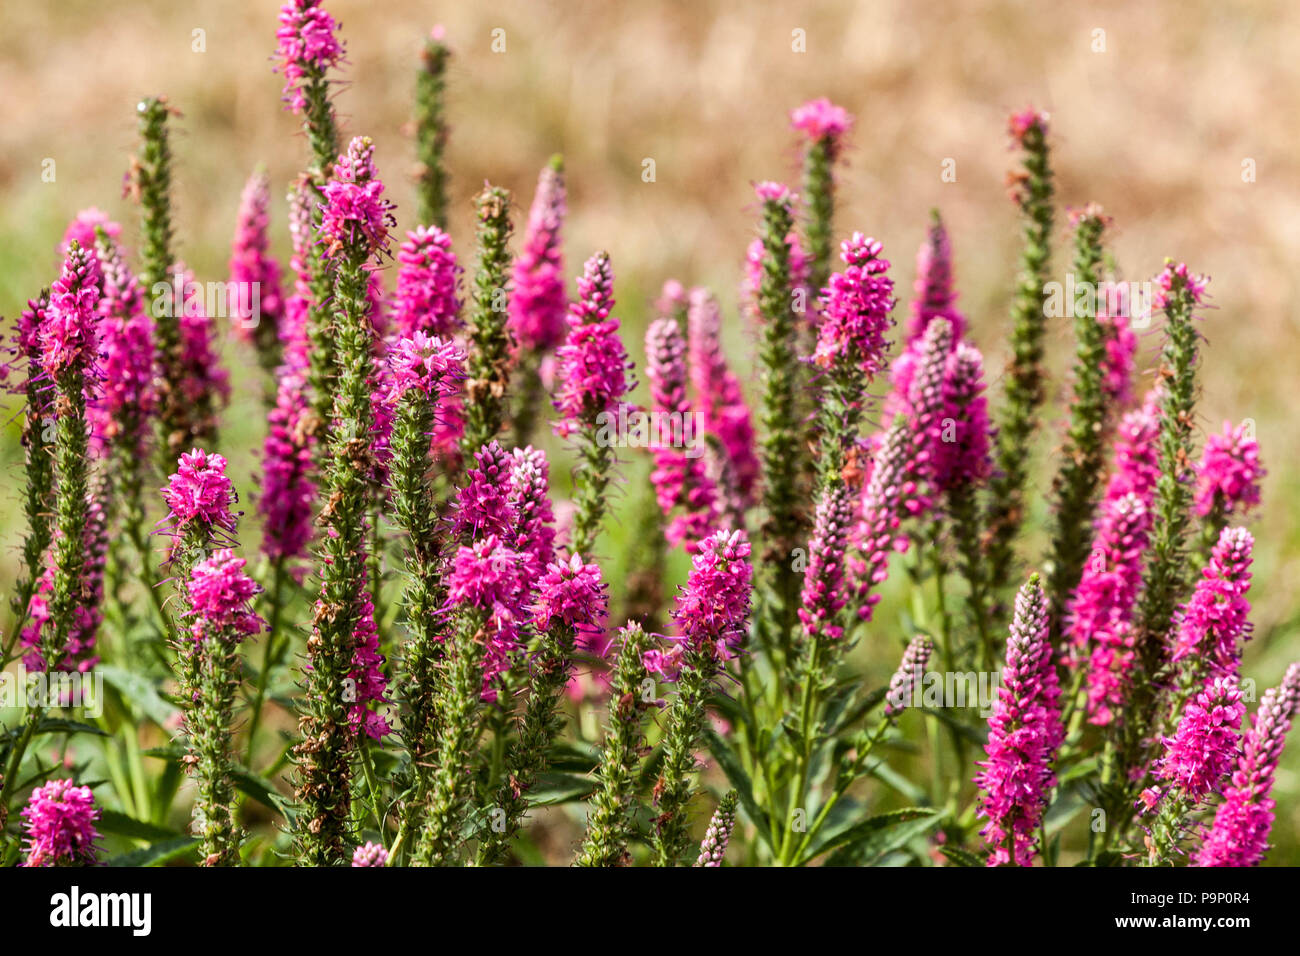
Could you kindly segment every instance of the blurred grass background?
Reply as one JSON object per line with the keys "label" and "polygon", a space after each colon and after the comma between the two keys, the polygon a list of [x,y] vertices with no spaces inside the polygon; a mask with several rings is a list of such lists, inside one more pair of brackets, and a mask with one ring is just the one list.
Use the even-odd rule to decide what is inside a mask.
{"label": "blurred grass background", "polygon": [[[1212,276],[1213,307],[1204,316],[1202,427],[1216,431],[1224,419],[1254,419],[1269,475],[1256,527],[1255,637],[1245,673],[1267,687],[1300,652],[1300,619],[1289,582],[1300,568],[1295,449],[1300,433],[1293,395],[1300,273],[1300,168],[1293,117],[1300,115],[1300,22],[1287,0],[1227,5],[1207,2],[1096,3],[1056,7],[1025,2],[727,3],[644,0],[630,4],[512,0],[468,4],[327,0],[348,45],[347,82],[336,98],[345,134],[370,134],[403,230],[414,225],[407,124],[417,51],[431,25],[442,22],[455,52],[449,75],[453,233],[463,262],[471,260],[470,198],[486,179],[515,191],[521,227],[539,168],[554,151],[565,153],[571,199],[566,241],[570,276],[597,247],[611,252],[629,349],[638,362],[649,303],[666,277],[714,287],[725,303],[731,359],[751,387],[757,382],[752,333],[737,317],[736,296],[744,247],[754,230],[753,180],[797,178],[797,149],[786,120],[788,109],[813,96],[827,95],[857,117],[841,176],[840,234],[859,229],[883,239],[903,292],[932,206],[942,209],[952,234],[962,306],[995,375],[1005,363],[1008,302],[1018,241],[1015,209],[1005,196],[1006,114],[1029,103],[1049,110],[1061,205],[1099,201],[1116,220],[1113,250],[1125,279],[1147,278],[1171,255]],[[119,193],[135,140],[134,105],[143,94],[166,93],[185,116],[174,125],[176,251],[205,279],[222,278],[241,185],[256,163],[265,163],[275,184],[287,184],[307,156],[296,120],[279,107],[280,77],[272,73],[276,4],[270,0],[66,0],[57,4],[5,4],[0,13],[0,313],[9,317],[56,275],[58,238],[76,210],[95,204],[124,223],[127,245],[137,246],[137,212]],[[236,391],[222,440],[240,488],[253,488],[263,426],[260,383],[252,356],[226,343]],[[8,592],[21,534],[21,457],[11,401],[0,446],[0,568]],[[1278,775],[1274,863],[1300,862],[1300,744],[1293,743]],[[860,652],[873,681],[885,678],[896,660],[897,587]],[[1072,352],[1067,319],[1048,333],[1058,391]],[[1037,504],[1043,513],[1051,453],[1061,430],[1054,426],[1040,441]],[[617,568],[628,521],[619,520],[602,546]],[[276,187],[275,249],[287,257],[284,204]],[[1053,267],[1063,274],[1069,257],[1062,224]],[[656,182],[641,181],[645,158],[655,160]],[[643,461],[624,469],[632,483],[643,480]],[[41,181],[46,158],[56,162],[55,182]],[[956,182],[941,180],[944,161],[955,161]],[[806,53],[791,49],[795,30],[805,31]],[[491,50],[495,29],[504,30],[505,52]],[[1254,161],[1255,182],[1242,181],[1245,160]],[[1147,336],[1147,368],[1158,344]]]}

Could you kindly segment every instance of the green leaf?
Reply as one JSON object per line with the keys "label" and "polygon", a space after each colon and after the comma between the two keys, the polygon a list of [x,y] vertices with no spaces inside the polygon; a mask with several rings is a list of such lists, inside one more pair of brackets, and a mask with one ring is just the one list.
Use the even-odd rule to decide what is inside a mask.
{"label": "green leaf", "polygon": [[771,836],[767,829],[768,817],[759,807],[753,793],[752,781],[732,748],[709,726],[704,732],[704,741],[738,795],[741,804],[750,820],[765,843],[771,846]]}
{"label": "green leaf", "polygon": [[985,861],[975,854],[955,846],[940,846],[940,851],[954,866],[982,868],[986,866]]}
{"label": "green leaf", "polygon": [[866,773],[886,784],[912,803],[921,803],[926,797],[924,789],[904,777],[887,764],[879,762],[867,767]]}
{"label": "green leaf", "polygon": [[934,808],[913,807],[874,816],[838,834],[832,839],[816,846],[805,857],[810,860],[832,849],[839,848],[827,861],[827,866],[863,866],[868,865],[927,831],[942,813]]}
{"label": "green leaf", "polygon": [[108,736],[107,732],[97,726],[69,719],[44,717],[37,725],[33,735],[54,734],[65,734],[69,735],[82,734],[88,734],[98,736]]}
{"label": "green leaf", "polygon": [[110,665],[103,665],[96,668],[97,673],[102,673],[106,681],[117,690],[132,709],[148,718],[161,727],[167,727],[179,711],[178,708],[164,700],[153,682],[138,674]]}
{"label": "green leaf", "polygon": [[589,743],[576,741],[562,742],[552,745],[547,757],[547,767],[553,771],[565,771],[577,773],[590,773],[600,762],[601,752],[599,746]]}
{"label": "green leaf", "polygon": [[155,843],[147,847],[112,858],[106,864],[111,867],[143,867],[159,865],[191,850],[199,844],[193,837],[181,836]]}
{"label": "green leaf", "polygon": [[922,713],[935,718],[954,730],[965,739],[979,747],[984,747],[987,742],[987,728],[982,725],[979,729],[968,724],[951,714],[944,711],[928,708],[918,708]]}
{"label": "green leaf", "polygon": [[546,772],[538,775],[536,785],[529,791],[528,802],[530,806],[555,806],[586,798],[595,790],[595,782],[590,778],[566,773]]}
{"label": "green leaf", "polygon": [[273,787],[266,779],[241,767],[233,768],[230,775],[236,786],[243,793],[275,812],[280,814],[287,820],[291,820],[293,815],[292,807]]}
{"label": "green leaf", "polygon": [[120,812],[104,808],[96,825],[101,830],[107,833],[140,839],[157,841],[174,838],[180,835],[174,830],[138,820]]}

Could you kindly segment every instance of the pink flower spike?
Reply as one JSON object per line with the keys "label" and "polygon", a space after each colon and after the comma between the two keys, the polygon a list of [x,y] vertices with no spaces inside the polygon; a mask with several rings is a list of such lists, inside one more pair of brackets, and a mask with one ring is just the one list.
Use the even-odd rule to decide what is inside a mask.
{"label": "pink flower spike", "polygon": [[703,542],[692,563],[692,568],[672,615],[686,644],[693,649],[712,653],[724,660],[729,657],[729,650],[744,641],[750,609],[752,570],[749,560],[751,547],[744,531],[717,531]]}
{"label": "pink flower spike", "polygon": [[417,391],[434,401],[440,401],[457,390],[464,375],[465,351],[451,340],[428,336],[423,331],[416,331],[413,335],[400,339],[390,347],[388,355],[389,373],[387,377],[388,401],[395,402],[408,391]]}
{"label": "pink flower spike", "polygon": [[100,271],[97,257],[93,253],[93,247],[83,247],[74,239],[70,246],[60,275],[51,288],[50,301],[39,330],[40,358],[42,369],[52,378],[57,378],[64,371],[76,369],[85,372],[94,364],[96,349],[97,308],[100,295]]}
{"label": "pink flower spike", "polygon": [[382,198],[385,184],[379,179],[374,163],[374,144],[368,137],[356,137],[350,142],[347,152],[337,159],[332,177],[321,190],[325,201],[321,205],[320,241],[324,243],[324,257],[334,257],[343,249],[360,258],[387,252],[389,245],[389,228],[396,223],[392,213],[393,204]]}
{"label": "pink flower spike", "polygon": [[1195,495],[1196,513],[1204,518],[1218,505],[1227,516],[1247,512],[1260,503],[1260,481],[1266,474],[1259,461],[1259,447],[1246,422],[1234,428],[1229,422],[1225,422],[1222,433],[1209,435],[1201,459],[1197,467],[1197,483]]}
{"label": "pink flower spike", "polygon": [[92,206],[78,212],[65,231],[60,247],[60,255],[66,256],[74,240],[84,249],[92,251],[96,248],[97,240],[96,227],[101,227],[111,240],[117,240],[121,233],[121,226],[100,209]]}
{"label": "pink flower spike", "polygon": [[512,292],[509,303],[508,320],[520,349],[536,353],[546,353],[557,347],[564,338],[567,299],[561,231],[567,210],[565,185],[562,172],[553,165],[547,165],[540,173],[528,220],[523,247],[512,268]]}
{"label": "pink flower spike", "polygon": [[421,226],[409,232],[399,248],[397,258],[399,265],[393,307],[393,329],[398,337],[408,337],[419,331],[431,336],[450,337],[462,327],[460,312],[462,303],[458,295],[458,287],[462,270],[453,251],[450,236],[435,226]]}
{"label": "pink flower spike", "polygon": [[354,852],[351,867],[383,867],[387,865],[389,857],[388,851],[382,845],[372,842],[368,842],[363,845],[357,847]]}
{"label": "pink flower spike", "polygon": [[790,115],[791,127],[805,134],[810,140],[830,139],[833,151],[837,151],[842,139],[852,126],[852,118],[846,109],[832,103],[829,99],[823,97],[806,102],[792,111]]}
{"label": "pink flower spike", "polygon": [[198,640],[213,633],[236,642],[260,632],[267,623],[250,609],[250,603],[263,589],[244,572],[246,561],[229,549],[218,549],[208,558],[195,566],[186,587],[195,620],[191,626],[192,635]]}
{"label": "pink flower spike", "polygon": [[1238,734],[1245,711],[1235,676],[1215,677],[1194,699],[1187,704],[1174,736],[1164,739],[1165,753],[1157,769],[1158,776],[1180,787],[1192,801],[1200,801],[1209,795],[1229,772],[1238,752]]}
{"label": "pink flower spike", "polygon": [[198,448],[180,456],[177,472],[170,476],[168,484],[162,491],[163,499],[170,509],[169,519],[177,532],[191,522],[198,522],[218,531],[233,532],[236,519],[230,508],[237,500],[231,480],[226,475],[227,460],[219,454],[209,454]]}
{"label": "pink flower spike", "polygon": [[840,362],[855,364],[869,380],[881,369],[888,344],[886,336],[893,323],[889,315],[894,305],[893,282],[888,276],[889,261],[881,257],[882,244],[856,231],[849,239],[841,243],[841,258],[846,268],[831,276],[829,285],[822,293],[823,306],[813,362],[824,369]]}
{"label": "pink flower spike", "polygon": [[343,61],[344,47],[335,35],[336,25],[333,17],[319,6],[319,0],[289,0],[280,8],[279,25],[276,35],[280,60],[277,69],[284,74],[286,82],[282,97],[293,113],[302,113],[306,106],[304,86],[320,80],[327,69],[334,67]]}
{"label": "pink flower spike", "polygon": [[70,779],[52,781],[34,789],[21,815],[26,822],[26,857],[22,865],[28,867],[44,867],[62,865],[93,865],[98,861],[99,849],[94,842],[101,838],[94,825],[101,815],[90,788],[75,786]]}

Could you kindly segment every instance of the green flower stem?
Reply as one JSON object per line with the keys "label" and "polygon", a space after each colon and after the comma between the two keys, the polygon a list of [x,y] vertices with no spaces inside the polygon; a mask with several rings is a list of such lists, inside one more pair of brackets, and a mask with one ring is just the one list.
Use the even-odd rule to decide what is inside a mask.
{"label": "green flower stem", "polygon": [[574,496],[575,508],[572,538],[572,552],[584,555],[592,554],[607,508],[606,490],[615,461],[615,451],[611,444],[602,440],[600,431],[593,421],[581,427],[576,441],[579,463],[574,473]]}
{"label": "green flower stem", "polygon": [[[74,364],[56,378],[57,394],[55,401],[56,426],[54,448],[57,479],[52,547],[53,580],[49,601],[50,618],[42,628],[37,649],[49,670],[54,670],[64,658],[70,636],[76,625],[77,612],[86,600],[82,585],[85,562],[84,531],[89,520],[88,489],[88,433],[85,398],[86,373]],[[46,710],[40,705],[29,707],[23,732],[10,751],[0,790],[0,826],[7,820],[8,801],[14,789],[25,752]],[[6,848],[10,845],[9,837],[3,836]]]}
{"label": "green flower stem", "polygon": [[[39,346],[34,342],[27,355],[29,373],[25,388],[25,412],[22,426],[21,441],[25,451],[25,481],[24,511],[28,526],[28,533],[23,542],[22,575],[11,604],[14,620],[0,658],[0,669],[12,662],[11,652],[28,620],[29,606],[42,574],[43,563],[51,540],[50,506],[54,485],[54,445],[45,440],[45,416],[49,413],[42,400],[39,383]],[[49,305],[49,291],[44,289],[35,302],[35,321],[39,322]]]}
{"label": "green flower stem", "polygon": [[188,666],[196,678],[196,695],[187,705],[185,729],[188,740],[185,761],[198,780],[197,794],[193,809],[193,831],[200,838],[199,856],[202,863],[209,866],[238,865],[241,833],[233,818],[234,788],[233,783],[232,730],[234,703],[238,686],[239,655],[233,635],[218,632],[197,640],[187,632],[177,636],[184,648],[182,653],[194,659]]}
{"label": "green flower stem", "polygon": [[1053,223],[1053,185],[1047,145],[1042,125],[1035,125],[1024,135],[1024,178],[1021,207],[1024,226],[1024,245],[1013,305],[1012,360],[1007,372],[1006,399],[999,424],[995,472],[990,484],[991,493],[987,523],[988,588],[992,596],[1000,595],[1009,582],[1015,556],[1013,547],[1024,519],[1024,488],[1027,478],[1032,440],[1038,425],[1038,411],[1044,400],[1044,371],[1042,365],[1044,346],[1046,285],[1049,279],[1050,242]]}
{"label": "green flower stem", "polygon": [[474,755],[480,722],[485,613],[473,608],[462,614],[455,625],[450,653],[449,684],[441,700],[438,718],[438,744],[434,759],[430,795],[415,854],[415,864],[423,866],[438,866],[453,863],[462,838],[461,832],[471,781],[468,770]]}
{"label": "green flower stem", "polygon": [[483,836],[478,853],[478,865],[498,863],[504,858],[511,838],[518,829],[528,806],[528,794],[540,773],[545,770],[551,744],[563,729],[564,721],[559,705],[571,675],[576,636],[572,628],[560,624],[542,635],[539,652],[531,661],[527,702],[519,726],[517,739],[512,743],[506,759],[506,778],[497,795],[496,807],[506,811],[502,827],[490,826]]}
{"label": "green flower stem", "polygon": [[774,639],[787,649],[795,622],[802,576],[794,568],[791,555],[802,544],[806,524],[800,502],[800,481],[803,470],[800,460],[802,427],[798,419],[797,395],[799,366],[796,350],[796,316],[792,307],[788,235],[793,224],[789,201],[767,200],[763,204],[762,240],[764,252],[757,306],[764,325],[759,355],[763,366],[762,420],[766,433],[762,442],[764,505],[767,515],[763,530],[764,546],[763,561],[769,572],[759,591],[756,633],[765,646],[771,646]]}
{"label": "green flower stem", "polygon": [[487,186],[476,199],[478,222],[478,266],[474,281],[473,301],[469,319],[465,417],[465,429],[460,448],[467,461],[485,444],[498,436],[504,424],[510,369],[511,336],[506,320],[510,261],[508,243],[512,228],[510,217],[510,193],[498,187]]}
{"label": "green flower stem", "polygon": [[1155,699],[1171,618],[1187,586],[1185,548],[1190,518],[1193,455],[1192,450],[1195,400],[1198,333],[1194,326],[1194,295],[1181,285],[1170,291],[1166,307],[1166,335],[1159,375],[1162,386],[1160,398],[1160,428],[1158,440],[1160,475],[1156,484],[1153,509],[1153,524],[1141,596],[1135,616],[1137,624],[1137,659],[1132,678],[1133,689],[1127,709],[1132,718],[1125,722],[1121,780],[1143,762],[1150,732],[1157,724]]}
{"label": "green flower stem", "polygon": [[[1069,304],[1074,317],[1076,356],[1069,430],[1061,455],[1062,463],[1053,482],[1055,523],[1048,577],[1048,593],[1051,604],[1052,635],[1054,643],[1059,642],[1065,610],[1070,595],[1079,582],[1091,543],[1090,529],[1105,465],[1105,441],[1108,412],[1103,380],[1107,338],[1097,318],[1097,304],[1092,310],[1082,309],[1076,301]],[[1087,211],[1076,227],[1074,269],[1076,285],[1096,289],[1101,284],[1103,264],[1102,237],[1107,221],[1099,212]]]}
{"label": "green flower stem", "polygon": [[805,862],[804,856],[831,812],[853,784],[861,775],[872,750],[891,724],[889,718],[883,718],[871,732],[860,736],[851,759],[847,755],[838,770],[834,786],[818,813],[792,853],[782,861],[784,865],[790,866]]}
{"label": "green flower stem", "polygon": [[444,230],[447,226],[448,192],[448,176],[444,157],[448,136],[445,112],[446,71],[451,52],[447,45],[435,37],[429,37],[422,50],[420,69],[417,75],[415,97],[415,144],[418,169],[416,179],[419,223],[435,225]]}
{"label": "green flower stem", "polygon": [[296,847],[301,860],[312,865],[336,865],[344,862],[352,841],[348,823],[351,800],[351,759],[357,734],[349,723],[347,686],[363,594],[366,565],[366,517],[373,464],[370,446],[372,358],[367,291],[366,248],[347,248],[338,268],[333,300],[338,350],[338,391],[335,398],[327,467],[323,482],[321,594],[307,647],[309,667],[304,672],[304,692],[300,700],[301,742],[294,748],[298,763],[297,796],[302,808],[295,820]]}
{"label": "green flower stem", "polygon": [[677,680],[677,693],[668,710],[662,746],[663,763],[657,789],[658,814],[652,836],[655,865],[661,867],[677,866],[690,845],[689,822],[686,810],[695,789],[692,778],[695,768],[695,758],[707,719],[706,697],[719,669],[717,658],[708,650],[690,649],[685,652]]}
{"label": "green flower stem", "polygon": [[631,829],[636,793],[637,770],[640,764],[643,739],[642,725],[645,712],[654,703],[646,700],[643,688],[650,679],[641,657],[651,644],[640,625],[630,621],[620,634],[620,648],[613,671],[608,720],[600,761],[596,773],[599,783],[593,798],[583,842],[574,865],[586,867],[608,867],[620,865],[627,857],[626,843]]}

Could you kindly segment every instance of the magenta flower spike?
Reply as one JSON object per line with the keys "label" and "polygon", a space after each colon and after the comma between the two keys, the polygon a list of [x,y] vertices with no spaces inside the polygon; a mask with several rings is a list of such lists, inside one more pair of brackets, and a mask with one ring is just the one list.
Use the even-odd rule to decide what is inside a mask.
{"label": "magenta flower spike", "polygon": [[409,232],[399,248],[397,258],[399,265],[392,311],[393,333],[399,337],[411,337],[418,331],[429,336],[450,337],[459,331],[463,324],[460,313],[462,305],[458,290],[462,270],[452,248],[450,236],[435,226],[421,226]]}
{"label": "magenta flower spike", "polygon": [[818,338],[812,361],[823,369],[839,362],[852,363],[869,381],[881,370],[888,342],[886,336],[893,324],[890,313],[894,305],[893,280],[887,275],[891,262],[881,257],[882,243],[856,232],[841,244],[841,255],[845,268],[831,276],[829,286],[822,293],[823,306],[819,320]]}
{"label": "magenta flower spike", "polygon": [[845,558],[849,535],[853,525],[853,496],[844,482],[831,482],[823,487],[821,499],[817,507],[812,538],[808,546],[809,561],[804,574],[804,582],[798,615],[808,641],[824,638],[834,641],[840,640],[844,630],[840,615],[848,600],[848,590],[844,580]]}
{"label": "magenta flower spike", "polygon": [[934,644],[926,635],[917,635],[909,642],[898,668],[891,677],[887,694],[884,713],[887,718],[895,718],[912,704],[913,695],[924,679],[925,669],[933,652]]}
{"label": "magenta flower spike", "polygon": [[852,126],[852,118],[846,109],[835,104],[824,96],[807,102],[793,110],[790,115],[791,126],[803,134],[811,141],[819,141],[828,137],[834,145],[837,153],[842,144],[842,140]]}
{"label": "magenta flower spike", "polygon": [[990,721],[986,757],[975,780],[983,795],[980,815],[988,821],[981,832],[990,850],[988,865],[1030,866],[1037,847],[1037,830],[1056,779],[1052,764],[1064,735],[1058,704],[1060,690],[1048,636],[1048,604],[1036,573],[1018,593],[1007,645],[1002,682]]}
{"label": "magenta flower spike", "polygon": [[721,530],[707,538],[693,559],[690,573],[672,615],[687,648],[725,660],[744,641],[751,601],[752,568],[749,562],[751,547],[745,532]]}
{"label": "magenta flower spike", "polygon": [[317,488],[313,475],[314,441],[307,424],[310,410],[310,402],[307,395],[307,371],[305,367],[286,364],[280,368],[275,405],[268,414],[268,432],[263,446],[261,491],[257,500],[258,510],[263,522],[262,551],[274,561],[293,561],[304,557],[313,533],[313,521]]}
{"label": "magenta flower spike", "polygon": [[686,302],[687,328],[687,352],[690,382],[694,392],[694,406],[701,416],[704,431],[718,437],[736,484],[735,490],[743,506],[748,507],[756,501],[758,477],[761,471],[751,410],[744,397],[739,379],[727,365],[720,338],[721,313],[717,300],[704,288],[691,289]]}
{"label": "magenta flower spike", "polygon": [[1231,527],[1223,530],[1190,600],[1179,610],[1171,661],[1178,662],[1191,658],[1207,679],[1233,676],[1238,672],[1241,644],[1250,637],[1250,603],[1246,596],[1250,586],[1253,538],[1245,528]]}
{"label": "magenta flower spike", "polygon": [[26,822],[26,856],[22,866],[35,867],[93,865],[98,861],[99,849],[94,843],[101,838],[94,826],[101,814],[89,787],[75,785],[70,779],[54,780],[34,789],[21,815]]}
{"label": "magenta flower spike", "polygon": [[303,82],[343,62],[344,46],[335,35],[336,25],[332,16],[319,6],[319,0],[288,0],[281,8],[279,14],[279,27],[276,32],[279,61],[277,68],[286,77],[283,98],[293,113],[302,113],[308,104]]}
{"label": "magenta flower spike", "polygon": [[227,460],[219,454],[211,454],[196,448],[180,457],[177,471],[169,477],[167,486],[162,490],[162,496],[169,509],[167,521],[173,533],[180,534],[192,525],[207,529],[217,537],[233,534],[236,522],[231,507],[237,501],[232,482],[226,474]]}
{"label": "magenta flower spike", "polygon": [[[700,542],[714,530],[718,517],[718,492],[706,471],[700,443],[701,436],[696,435],[690,445],[659,441],[650,448],[655,466],[650,476],[660,508],[668,521],[664,533],[669,545],[683,544],[689,553],[694,553]],[[651,411],[669,422],[678,422],[677,433],[684,439],[694,412],[686,393],[686,345],[677,320],[663,317],[651,323],[646,336],[646,373],[651,395]]]}
{"label": "magenta flower spike", "polygon": [[241,196],[229,263],[230,282],[236,287],[240,309],[250,310],[256,289],[259,312],[257,317],[238,315],[235,320],[236,333],[246,341],[256,341],[260,348],[269,351],[263,360],[273,368],[275,363],[275,350],[284,309],[280,266],[269,253],[269,180],[265,172],[257,171],[248,179]]}
{"label": "magenta flower spike", "polygon": [[388,865],[389,853],[382,845],[372,842],[368,842],[355,849],[352,859],[351,867],[383,867]]}
{"label": "magenta flower spike", "polygon": [[522,250],[512,265],[512,292],[509,303],[508,321],[519,349],[542,355],[557,347],[565,337],[565,315],[568,305],[564,274],[564,265],[561,230],[567,213],[566,192],[562,171],[554,161],[542,169],[528,218]]}
{"label": "magenta flower spike", "polygon": [[1245,708],[1235,675],[1214,677],[1186,706],[1174,736],[1164,738],[1164,754],[1156,769],[1157,775],[1179,787],[1191,802],[1198,802],[1207,797],[1230,771],[1239,749],[1239,732]]}
{"label": "magenta flower spike", "polygon": [[1260,481],[1266,474],[1259,461],[1258,443],[1250,433],[1246,422],[1235,427],[1225,421],[1222,433],[1209,435],[1196,471],[1196,489],[1194,503],[1197,514],[1204,517],[1218,506],[1225,517],[1248,512],[1260,503]]}
{"label": "magenta flower spike", "polygon": [[108,238],[116,242],[121,234],[121,225],[111,219],[107,213],[93,206],[78,212],[66,229],[59,248],[60,256],[66,256],[74,240],[83,248],[95,252],[97,244],[97,229],[103,229]]}
{"label": "magenta flower spike", "polygon": [[555,406],[562,416],[553,428],[557,435],[567,436],[592,423],[597,415],[617,410],[618,404],[632,386],[627,374],[629,366],[627,355],[619,336],[620,321],[610,316],[613,305],[613,273],[607,254],[597,253],[588,260],[578,281],[578,299],[570,307],[566,339],[557,352],[557,390]]}
{"label": "magenta flower spike", "polygon": [[1268,839],[1274,817],[1275,801],[1270,797],[1275,773],[1291,723],[1300,705],[1300,663],[1293,663],[1288,669],[1280,686],[1265,692],[1250,729],[1245,735],[1242,750],[1229,786],[1194,861],[1195,866],[1255,866],[1261,861],[1268,847]]}
{"label": "magenta flower spike", "polygon": [[325,248],[321,254],[328,258],[336,257],[346,248],[353,255],[359,251],[374,256],[387,252],[390,244],[389,230],[395,223],[392,203],[383,197],[385,187],[374,164],[374,143],[367,137],[354,137],[346,152],[338,158],[330,180],[320,189],[325,202],[320,204],[321,218],[318,235]]}

